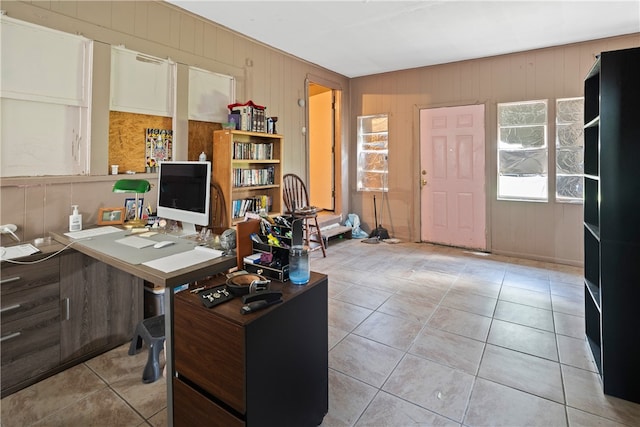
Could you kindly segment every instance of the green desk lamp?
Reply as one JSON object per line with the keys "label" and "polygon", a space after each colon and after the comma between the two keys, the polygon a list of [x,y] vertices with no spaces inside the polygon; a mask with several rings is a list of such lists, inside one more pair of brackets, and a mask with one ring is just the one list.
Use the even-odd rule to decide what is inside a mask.
{"label": "green desk lamp", "polygon": [[135,218],[126,222],[125,227],[142,227],[146,226],[146,221],[140,218],[140,214],[141,208],[139,204],[139,194],[148,192],[151,188],[150,184],[147,180],[137,179],[122,179],[115,182],[112,191],[115,193],[135,193]]}

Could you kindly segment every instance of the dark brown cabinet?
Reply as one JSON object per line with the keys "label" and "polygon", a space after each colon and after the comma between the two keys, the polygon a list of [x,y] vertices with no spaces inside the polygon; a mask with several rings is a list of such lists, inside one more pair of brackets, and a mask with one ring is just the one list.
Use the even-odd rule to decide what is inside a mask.
{"label": "dark brown cabinet", "polygon": [[61,280],[60,285],[60,297],[63,310],[60,339],[61,361],[65,362],[89,354],[96,354],[116,346],[130,339],[137,324],[143,317],[143,280],[78,252],[70,252],[61,256],[60,261]]}
{"label": "dark brown cabinet", "polygon": [[587,76],[584,85],[585,104],[584,155],[584,238],[585,326],[586,336],[602,379],[604,393],[640,403],[640,332],[637,313],[640,300],[640,271],[637,264],[640,259],[640,182],[638,175],[640,149],[640,48],[602,52]]}
{"label": "dark brown cabinet", "polygon": [[[130,340],[136,325],[143,317],[143,281],[136,277],[75,251],[68,250],[47,260],[29,264],[2,263],[1,299],[1,357],[2,393],[3,397],[107,350]],[[28,257],[25,261],[39,261],[62,246],[43,248],[43,253]]]}
{"label": "dark brown cabinet", "polygon": [[328,359],[327,276],[313,272],[310,282],[304,286],[272,282],[272,289],[283,291],[283,302],[254,313],[241,315],[241,298],[236,298],[210,309],[204,306],[197,295],[184,291],[176,294],[174,302],[174,343],[173,350],[176,375],[173,380],[173,403],[174,425],[197,425],[205,420],[209,426],[315,426],[320,424],[328,409]]}
{"label": "dark brown cabinet", "polygon": [[51,259],[38,264],[24,265],[2,263],[1,299],[1,364],[2,396],[8,390],[15,388],[26,379],[36,377],[57,366],[60,359],[60,341],[59,268],[58,259]]}

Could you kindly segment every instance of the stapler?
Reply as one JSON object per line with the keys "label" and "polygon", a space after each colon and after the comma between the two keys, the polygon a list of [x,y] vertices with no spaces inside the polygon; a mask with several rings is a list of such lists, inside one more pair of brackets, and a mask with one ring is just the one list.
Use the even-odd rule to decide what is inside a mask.
{"label": "stapler", "polygon": [[267,290],[249,294],[243,296],[243,305],[240,310],[241,314],[248,314],[265,308],[269,306],[283,302],[281,298],[282,293],[278,291],[273,291]]}
{"label": "stapler", "polygon": [[282,296],[282,292],[278,291],[264,290],[256,292],[247,294],[242,297],[242,300],[244,304],[262,300],[269,302],[280,299]]}

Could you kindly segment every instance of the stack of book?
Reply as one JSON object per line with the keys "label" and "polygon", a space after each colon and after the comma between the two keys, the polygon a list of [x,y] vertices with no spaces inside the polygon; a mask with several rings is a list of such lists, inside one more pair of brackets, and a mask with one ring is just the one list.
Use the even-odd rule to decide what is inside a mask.
{"label": "stack of book", "polygon": [[233,104],[227,105],[230,111],[229,120],[231,122],[239,123],[238,130],[257,132],[266,132],[267,127],[266,122],[266,107],[255,104],[251,101],[244,104]]}

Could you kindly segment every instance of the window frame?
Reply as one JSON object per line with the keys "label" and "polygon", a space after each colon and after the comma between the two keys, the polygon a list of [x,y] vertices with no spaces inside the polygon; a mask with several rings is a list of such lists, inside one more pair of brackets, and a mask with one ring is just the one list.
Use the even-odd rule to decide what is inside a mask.
{"label": "window frame", "polygon": [[[496,141],[497,145],[496,154],[496,176],[497,180],[496,185],[496,194],[497,200],[504,201],[536,202],[541,203],[549,203],[549,147],[548,136],[549,128],[548,124],[549,112],[549,99],[532,100],[498,103],[496,105],[496,128],[497,132]],[[543,151],[545,159],[544,165],[545,173],[540,175],[544,175],[544,190],[545,196],[541,197],[501,194],[501,177],[506,175],[501,175],[501,154],[508,152],[516,152],[519,151]],[[544,104],[544,120],[540,123],[521,125],[503,125],[500,121],[500,109],[504,106],[526,105],[528,104]],[[501,130],[507,128],[514,129],[535,128],[542,127],[543,144],[538,148],[523,148],[519,150],[513,148],[501,147],[503,144],[500,139],[502,135]]]}
{"label": "window frame", "polygon": [[[388,165],[389,143],[389,114],[383,113],[384,114],[367,115],[357,116],[357,151],[356,155],[357,169],[357,179],[356,183],[357,191],[369,192],[373,191],[384,192],[388,192]],[[366,132],[363,130],[365,121],[372,121],[377,119],[385,121],[385,130],[373,130]],[[368,156],[382,156],[381,160],[382,164],[382,168],[367,168],[367,163],[363,158]],[[378,179],[382,185],[374,187],[367,185],[367,182],[374,181],[366,176],[370,174],[382,176]],[[369,149],[364,146],[373,142],[382,144],[384,148],[380,149]],[[367,136],[372,137],[376,141],[366,141]],[[368,163],[370,165],[373,161]]]}
{"label": "window frame", "polygon": [[[556,100],[555,125],[555,168],[554,173],[556,182],[554,200],[559,203],[578,204],[584,204],[584,157],[582,160],[580,173],[572,174],[558,174],[558,152],[560,147],[559,142],[559,125],[565,125],[575,123],[579,125],[583,130],[584,126],[584,96],[579,97],[557,98]],[[564,197],[558,195],[558,175],[567,176],[577,176],[581,177],[582,187],[582,191],[580,197]],[[577,100],[582,100],[582,114],[579,115],[579,120],[572,122],[567,122],[559,123],[558,110],[559,112],[558,106],[559,102],[574,101]],[[578,146],[580,151],[584,152],[584,131],[581,134],[581,142]]]}

